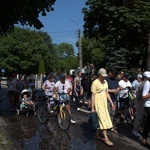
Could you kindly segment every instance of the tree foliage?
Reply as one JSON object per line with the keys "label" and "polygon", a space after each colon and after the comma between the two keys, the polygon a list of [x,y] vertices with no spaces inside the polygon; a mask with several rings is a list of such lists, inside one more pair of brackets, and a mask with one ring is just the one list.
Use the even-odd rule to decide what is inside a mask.
{"label": "tree foliage", "polygon": [[[106,52],[110,57],[109,59],[108,57],[108,62],[113,64],[112,60],[116,60],[116,64],[120,64],[118,61],[125,59],[124,64],[125,62],[124,66],[129,67],[142,67],[146,59],[144,56],[148,48],[148,35],[150,27],[150,1],[148,0],[89,0],[86,2],[86,6],[87,7],[83,8],[84,18],[85,23],[84,26],[84,33],[87,37],[92,38],[90,37],[95,37],[98,39],[100,36],[104,38],[107,38],[106,48]],[[122,59],[120,56],[118,59],[118,53],[121,57],[122,54]]]}
{"label": "tree foliage", "polygon": [[43,16],[46,16],[46,12],[54,11],[53,10],[52,6],[55,2],[55,0],[11,0],[0,0],[0,34],[6,34],[8,33],[13,29],[15,24],[27,25],[35,27],[37,29],[39,29],[44,26],[43,25],[41,21],[38,19],[40,14]]}
{"label": "tree foliage", "polygon": [[49,54],[50,49],[49,49],[51,46],[52,45],[50,36],[47,35],[47,33],[34,31],[28,30],[30,29],[15,28],[13,33],[12,33],[9,35],[0,37],[0,54],[1,52],[0,61],[0,68],[5,68],[8,72],[15,71],[20,73],[23,72],[27,74],[32,73],[37,73],[40,60],[44,60],[47,58],[47,54]]}
{"label": "tree foliage", "polygon": [[73,45],[66,43],[62,43],[58,45],[55,45],[55,50],[57,55],[56,56],[54,59],[55,59],[55,64],[54,64],[58,71],[62,72],[66,72],[66,73],[71,69],[77,68],[78,66],[78,60],[76,55],[75,57],[75,53],[74,50]]}
{"label": "tree foliage", "polygon": [[83,62],[84,66],[87,66],[87,64],[94,64],[97,69],[98,67],[103,66],[104,68],[104,63],[106,59],[105,58],[105,46],[104,42],[105,44],[105,39],[99,38],[98,40],[95,38],[89,38],[91,39],[84,37],[82,39],[82,52]]}

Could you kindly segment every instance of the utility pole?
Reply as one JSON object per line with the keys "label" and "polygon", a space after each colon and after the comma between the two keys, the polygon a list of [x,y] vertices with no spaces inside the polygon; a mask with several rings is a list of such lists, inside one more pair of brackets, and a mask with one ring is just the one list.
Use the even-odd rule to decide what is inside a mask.
{"label": "utility pole", "polygon": [[83,67],[82,53],[82,44],[81,31],[82,30],[78,29],[78,40],[79,44],[78,48],[79,58],[79,65],[81,71]]}
{"label": "utility pole", "polygon": [[[79,43],[78,47],[79,61],[79,65],[81,72],[83,68],[83,64],[82,53],[82,41],[81,34],[81,30],[79,27],[78,31],[78,43]],[[77,24],[79,26],[79,25],[72,17],[71,20]]]}

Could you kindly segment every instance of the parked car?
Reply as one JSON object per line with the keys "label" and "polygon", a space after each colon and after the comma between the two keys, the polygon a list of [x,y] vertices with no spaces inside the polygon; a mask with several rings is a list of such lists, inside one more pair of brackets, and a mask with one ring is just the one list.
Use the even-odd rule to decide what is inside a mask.
{"label": "parked car", "polygon": [[7,83],[7,77],[1,77],[1,85],[6,85]]}

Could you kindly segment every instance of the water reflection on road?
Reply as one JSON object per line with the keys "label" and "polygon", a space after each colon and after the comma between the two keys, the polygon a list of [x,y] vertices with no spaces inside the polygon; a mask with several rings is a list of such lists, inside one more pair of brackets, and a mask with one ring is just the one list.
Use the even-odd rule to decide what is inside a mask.
{"label": "water reflection on road", "polygon": [[87,150],[96,150],[96,146],[94,142],[84,137],[84,133],[82,133],[82,128],[78,125],[72,125],[68,131],[62,131],[58,126],[55,119],[51,119],[48,123],[44,124],[40,123],[35,116],[31,116],[30,118],[26,118],[25,116],[15,116],[5,119],[7,123],[7,131],[11,137],[13,141],[18,148],[18,149],[31,150],[35,149],[38,150],[82,150],[86,149]]}

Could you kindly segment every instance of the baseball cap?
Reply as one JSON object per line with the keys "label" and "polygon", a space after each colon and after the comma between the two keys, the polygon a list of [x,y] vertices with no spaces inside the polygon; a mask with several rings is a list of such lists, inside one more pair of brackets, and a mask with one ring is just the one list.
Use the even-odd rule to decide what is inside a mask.
{"label": "baseball cap", "polygon": [[145,71],[143,74],[144,77],[150,78],[150,72],[149,71]]}
{"label": "baseball cap", "polygon": [[108,76],[105,69],[104,68],[100,68],[102,69],[99,69],[98,74],[102,75],[104,77]]}
{"label": "baseball cap", "polygon": [[66,78],[66,75],[65,74],[61,74],[60,77],[61,78],[59,79]]}
{"label": "baseball cap", "polygon": [[138,73],[137,78],[142,78],[142,76],[143,75],[139,74]]}
{"label": "baseball cap", "polygon": [[124,77],[125,77],[129,78],[129,74],[128,73],[124,73],[123,76]]}

